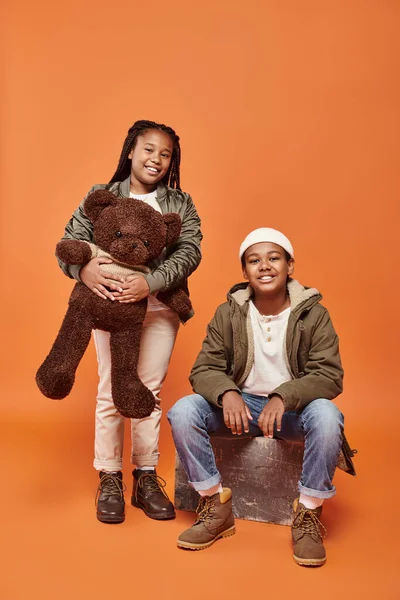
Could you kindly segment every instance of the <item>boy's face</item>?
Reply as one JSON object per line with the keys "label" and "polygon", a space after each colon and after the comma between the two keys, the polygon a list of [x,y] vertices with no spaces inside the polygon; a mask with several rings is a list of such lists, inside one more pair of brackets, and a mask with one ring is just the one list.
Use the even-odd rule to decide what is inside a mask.
{"label": "boy's face", "polygon": [[287,284],[287,278],[293,274],[294,270],[294,259],[287,260],[283,248],[273,243],[267,242],[262,242],[253,245],[246,250],[244,257],[244,261],[245,265],[243,269],[244,278],[248,280],[255,293],[267,295],[275,294],[285,288]]}
{"label": "boy's face", "polygon": [[131,181],[138,182],[147,186],[155,186],[166,174],[170,165],[173,151],[173,144],[169,135],[162,131],[154,129],[150,129],[138,137],[135,146],[131,151],[128,156],[131,160]]}

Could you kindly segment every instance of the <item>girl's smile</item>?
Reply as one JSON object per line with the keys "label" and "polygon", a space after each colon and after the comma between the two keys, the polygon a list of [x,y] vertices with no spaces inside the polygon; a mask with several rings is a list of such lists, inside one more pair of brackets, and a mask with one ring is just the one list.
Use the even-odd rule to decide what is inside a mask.
{"label": "girl's smile", "polygon": [[158,169],[152,166],[146,165],[145,168],[151,173],[157,175],[160,171],[160,169]]}

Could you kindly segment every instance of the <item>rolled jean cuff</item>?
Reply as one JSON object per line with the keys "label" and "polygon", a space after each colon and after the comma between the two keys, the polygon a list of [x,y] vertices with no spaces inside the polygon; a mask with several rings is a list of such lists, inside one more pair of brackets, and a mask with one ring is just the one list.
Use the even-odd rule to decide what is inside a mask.
{"label": "rolled jean cuff", "polygon": [[301,494],[312,497],[322,499],[327,499],[331,498],[336,495],[336,489],[334,485],[332,489],[332,490],[323,491],[315,490],[310,488],[304,487],[299,481],[298,485],[298,489]]}
{"label": "rolled jean cuff", "polygon": [[111,460],[107,460],[103,461],[96,459],[94,459],[93,465],[96,470],[99,471],[110,472],[121,471],[122,469],[122,457],[121,459]]}
{"label": "rolled jean cuff", "polygon": [[192,485],[195,490],[198,491],[202,491],[210,489],[215,486],[221,482],[221,477],[219,473],[212,477],[207,480],[200,482],[193,482],[189,481],[190,485]]}
{"label": "rolled jean cuff", "polygon": [[153,453],[155,454],[145,455],[132,455],[131,457],[131,461],[134,466],[135,464],[137,468],[144,467],[156,467],[158,464],[159,457],[160,453]]}

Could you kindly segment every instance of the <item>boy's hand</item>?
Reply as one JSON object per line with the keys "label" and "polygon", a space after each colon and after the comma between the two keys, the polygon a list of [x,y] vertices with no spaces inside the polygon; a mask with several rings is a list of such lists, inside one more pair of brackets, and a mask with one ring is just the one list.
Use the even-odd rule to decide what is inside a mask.
{"label": "boy's hand", "polygon": [[224,393],[222,400],[224,420],[226,426],[231,430],[232,434],[236,434],[241,435],[243,430],[242,427],[242,422],[246,434],[249,430],[248,420],[253,420],[252,416],[248,407],[239,393],[235,391],[229,391]]}
{"label": "boy's hand", "polygon": [[272,395],[260,415],[258,421],[258,425],[263,432],[265,437],[272,438],[274,433],[274,426],[275,420],[277,425],[277,431],[281,431],[282,416],[284,413],[284,405],[282,400],[280,396],[276,395]]}
{"label": "boy's hand", "polygon": [[122,293],[113,293],[113,295],[119,302],[124,303],[132,303],[137,302],[149,296],[150,292],[149,286],[147,282],[143,276],[139,274],[134,274],[128,276],[122,286]]}
{"label": "boy's hand", "polygon": [[122,292],[122,288],[118,282],[124,280],[101,269],[102,264],[108,264],[114,262],[111,260],[106,258],[96,257],[89,261],[86,265],[81,268],[79,274],[81,281],[92,291],[101,298],[105,299],[116,300],[109,289]]}

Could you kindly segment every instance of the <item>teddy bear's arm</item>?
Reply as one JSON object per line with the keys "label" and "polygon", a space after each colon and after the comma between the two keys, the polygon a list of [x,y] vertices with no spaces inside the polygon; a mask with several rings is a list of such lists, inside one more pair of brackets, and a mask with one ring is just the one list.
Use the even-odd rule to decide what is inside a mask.
{"label": "teddy bear's arm", "polygon": [[91,245],[87,242],[75,240],[61,240],[56,247],[56,256],[67,265],[74,265],[85,264],[90,261],[93,256]]}

